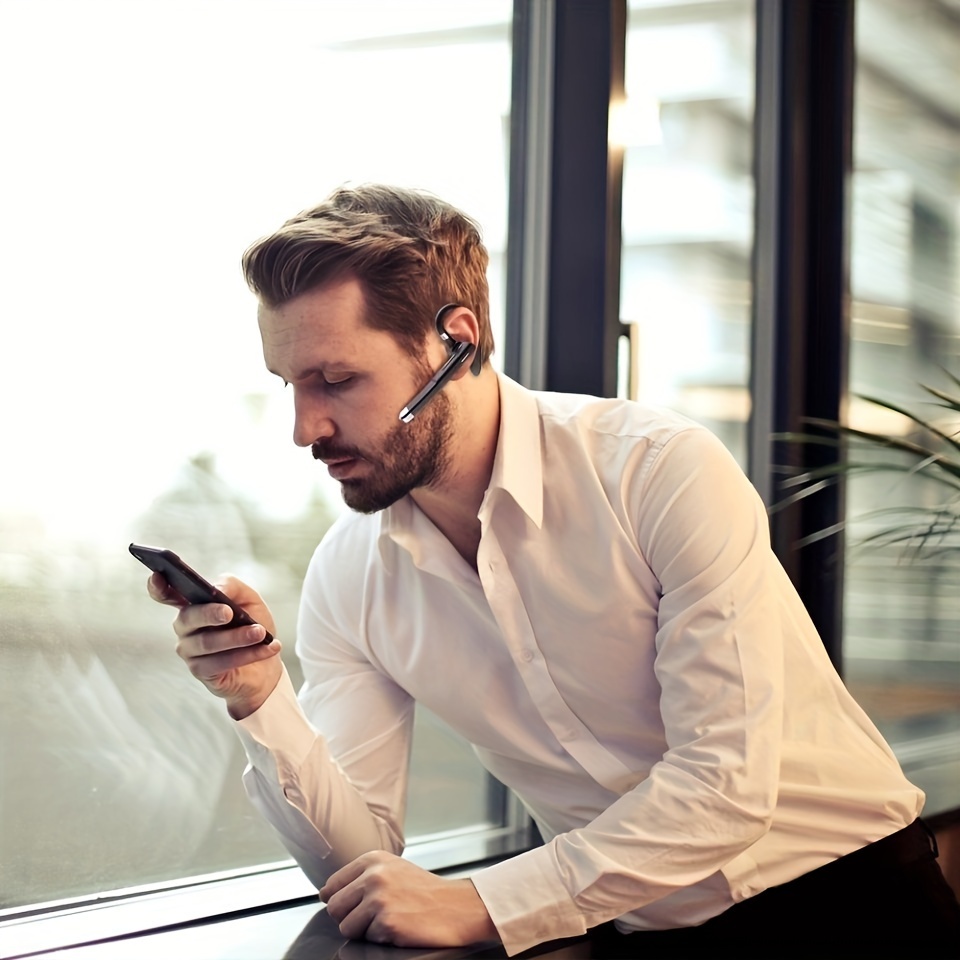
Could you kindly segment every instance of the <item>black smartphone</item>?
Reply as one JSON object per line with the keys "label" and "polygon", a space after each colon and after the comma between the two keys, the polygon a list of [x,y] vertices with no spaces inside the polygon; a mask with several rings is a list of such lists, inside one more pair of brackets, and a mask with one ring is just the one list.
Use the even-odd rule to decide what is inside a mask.
{"label": "black smartphone", "polygon": [[[150,569],[161,574],[173,588],[191,604],[205,604],[214,603],[225,604],[233,610],[234,615],[231,622],[211,629],[253,625],[257,623],[241,607],[190,567],[173,551],[161,548],[131,543],[129,547],[130,553]],[[274,639],[267,630],[263,643],[269,643]]]}

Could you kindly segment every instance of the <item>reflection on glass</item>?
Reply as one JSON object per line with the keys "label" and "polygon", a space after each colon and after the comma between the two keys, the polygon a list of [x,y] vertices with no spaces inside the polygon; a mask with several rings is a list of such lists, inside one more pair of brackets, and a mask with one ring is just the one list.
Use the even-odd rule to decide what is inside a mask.
{"label": "reflection on glass", "polygon": [[[145,572],[125,551],[132,540],[169,546],[210,577],[227,568],[258,586],[276,614],[279,635],[291,652],[300,579],[313,548],[341,506],[336,485],[292,442],[290,398],[262,368],[253,301],[239,275],[242,248],[341,183],[380,180],[431,189],[479,219],[490,251],[493,325],[501,327],[506,193],[505,117],[510,107],[509,0],[431,0],[413,5],[383,0],[206,0],[38,0],[0,3],[0,83],[7,92],[0,109],[5,148],[0,193],[0,247],[6,316],[0,362],[3,468],[0,478],[0,687],[4,828],[0,833],[0,908],[286,859],[286,854],[251,811],[239,785],[242,753],[219,705],[190,678],[172,651],[171,615],[145,598]],[[420,718],[409,832],[435,832],[484,822],[489,817],[487,779],[462,743],[427,717]]]}
{"label": "reflection on glass", "polygon": [[753,232],[752,134],[754,85],[754,4],[745,0],[706,3],[630,0],[626,52],[626,108],[612,118],[612,137],[625,147],[623,190],[623,256],[621,276],[621,319],[632,326],[630,356],[621,357],[621,391],[645,402],[673,407],[712,428],[745,465],[746,422],[749,415],[750,261]]}
{"label": "reflection on glass", "polygon": [[[849,419],[850,425],[891,435],[910,436],[909,420],[864,402],[858,395],[874,396],[911,410],[955,434],[958,429],[919,387],[921,383],[958,392],[941,367],[960,377],[960,97],[960,6],[937,0],[858,0],[855,19],[857,52],[851,264],[852,310]],[[928,793],[927,814],[960,805],[960,556],[956,549],[915,551],[910,543],[862,546],[864,538],[888,526],[891,508],[932,507],[943,501],[944,490],[901,475],[873,473],[853,478],[848,487],[849,547],[845,583],[844,668],[848,684],[894,746],[907,773]]]}

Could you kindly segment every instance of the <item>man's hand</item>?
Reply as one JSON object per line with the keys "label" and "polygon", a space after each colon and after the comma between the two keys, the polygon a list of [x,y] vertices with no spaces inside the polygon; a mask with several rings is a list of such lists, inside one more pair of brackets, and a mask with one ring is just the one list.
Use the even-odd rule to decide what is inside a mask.
{"label": "man's hand", "polygon": [[384,852],[370,852],[359,857],[332,875],[318,893],[327,905],[327,912],[339,925],[340,932],[347,937],[403,947],[447,947],[462,946],[486,940],[499,940],[499,935],[470,879],[442,879],[403,859]]}
{"label": "man's hand", "polygon": [[180,608],[173,625],[178,638],[176,651],[191,671],[211,692],[225,700],[228,711],[234,719],[242,719],[259,708],[276,686],[283,671],[278,655],[282,645],[275,639],[268,645],[262,645],[265,627],[272,635],[276,632],[272,615],[257,593],[236,578],[227,577],[216,585],[249,613],[258,625],[225,629],[210,629],[231,621],[233,614],[229,607],[219,604],[188,605],[160,574],[154,573],[147,582],[148,594],[157,602]]}

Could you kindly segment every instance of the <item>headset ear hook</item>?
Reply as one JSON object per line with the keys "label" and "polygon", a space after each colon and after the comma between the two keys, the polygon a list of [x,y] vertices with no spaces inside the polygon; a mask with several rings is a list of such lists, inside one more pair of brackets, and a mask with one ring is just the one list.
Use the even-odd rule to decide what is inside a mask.
{"label": "headset ear hook", "polygon": [[[461,343],[447,333],[443,325],[443,318],[449,311],[463,305],[457,303],[447,303],[436,314],[435,323],[438,334],[452,352]],[[471,372],[475,377],[480,375],[483,362],[483,358],[478,344],[474,349],[474,354],[470,368]]]}
{"label": "headset ear hook", "polygon": [[438,333],[451,353],[442,367],[435,372],[428,382],[408,404],[399,412],[399,419],[406,423],[411,422],[427,403],[431,401],[451,378],[455,375],[460,366],[468,360],[472,351],[476,352],[474,345],[468,341],[459,341],[450,336],[442,325],[442,318],[447,311],[459,306],[459,304],[447,304],[438,311],[436,322]]}
{"label": "headset ear hook", "polygon": [[438,310],[435,319],[436,330],[440,337],[451,350],[455,348],[458,343],[446,330],[443,324],[443,320],[446,314],[460,306],[458,303],[447,303]]}

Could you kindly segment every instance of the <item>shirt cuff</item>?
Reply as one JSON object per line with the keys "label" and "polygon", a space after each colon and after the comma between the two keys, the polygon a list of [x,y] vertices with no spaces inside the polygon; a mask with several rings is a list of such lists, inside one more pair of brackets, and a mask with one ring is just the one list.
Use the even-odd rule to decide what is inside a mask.
{"label": "shirt cuff", "polygon": [[252,766],[264,772],[274,769],[281,782],[297,772],[316,742],[318,733],[305,716],[285,667],[275,688],[258,710],[234,724]]}
{"label": "shirt cuff", "polygon": [[579,936],[586,933],[587,927],[584,918],[560,878],[561,873],[553,844],[547,844],[471,874],[471,879],[500,935],[507,956],[512,956],[544,941]]}

